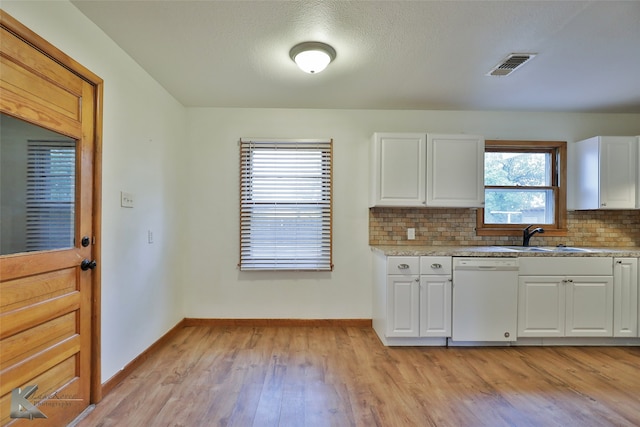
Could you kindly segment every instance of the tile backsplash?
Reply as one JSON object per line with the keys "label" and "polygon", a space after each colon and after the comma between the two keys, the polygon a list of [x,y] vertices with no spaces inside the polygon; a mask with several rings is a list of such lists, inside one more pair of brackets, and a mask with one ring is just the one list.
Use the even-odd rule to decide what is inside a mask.
{"label": "tile backsplash", "polygon": [[[476,222],[476,210],[459,208],[452,209],[406,208],[369,208],[369,245],[442,246],[463,246],[520,245],[522,241],[521,237],[509,236],[476,236],[475,230]],[[568,211],[567,216],[568,236],[554,237],[538,234],[534,237],[535,241],[532,245],[554,246],[560,244],[571,246],[598,247],[640,247],[640,210],[598,210],[594,211]],[[407,240],[407,228],[415,228],[416,234],[415,240]]]}

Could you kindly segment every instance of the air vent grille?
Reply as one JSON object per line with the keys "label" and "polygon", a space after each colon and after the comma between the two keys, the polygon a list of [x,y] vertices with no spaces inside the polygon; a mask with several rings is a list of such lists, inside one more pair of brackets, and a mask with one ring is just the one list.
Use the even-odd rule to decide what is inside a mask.
{"label": "air vent grille", "polygon": [[508,56],[487,73],[486,75],[491,76],[506,76],[510,74],[530,60],[537,55],[536,54],[528,53],[513,53]]}

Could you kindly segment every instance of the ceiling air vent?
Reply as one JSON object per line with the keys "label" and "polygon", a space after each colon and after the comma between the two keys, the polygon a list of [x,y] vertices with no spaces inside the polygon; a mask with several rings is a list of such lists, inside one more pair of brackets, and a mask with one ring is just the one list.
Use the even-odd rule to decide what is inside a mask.
{"label": "ceiling air vent", "polygon": [[510,74],[527,62],[537,55],[536,54],[528,53],[513,53],[508,56],[502,61],[498,64],[490,71],[485,75],[492,76],[506,76]]}

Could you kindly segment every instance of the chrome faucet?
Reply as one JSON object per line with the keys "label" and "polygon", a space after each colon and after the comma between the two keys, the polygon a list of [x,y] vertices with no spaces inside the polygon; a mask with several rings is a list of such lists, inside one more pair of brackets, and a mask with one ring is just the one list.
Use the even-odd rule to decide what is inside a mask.
{"label": "chrome faucet", "polygon": [[534,234],[539,233],[544,233],[544,229],[540,227],[534,228],[533,230],[529,231],[529,230],[533,225],[534,224],[527,226],[523,231],[523,246],[528,248],[530,239]]}

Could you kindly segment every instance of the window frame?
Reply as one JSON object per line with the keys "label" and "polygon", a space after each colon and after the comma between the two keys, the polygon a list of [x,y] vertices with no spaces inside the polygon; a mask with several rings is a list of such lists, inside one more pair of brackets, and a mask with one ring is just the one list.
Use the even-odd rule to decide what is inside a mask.
{"label": "window frame", "polygon": [[[333,139],[240,139],[239,144],[240,149],[239,252],[238,268],[242,271],[333,271],[333,238]],[[271,182],[266,194],[264,187],[253,189],[255,152],[269,150],[274,154],[281,149],[287,154],[281,159],[261,164],[263,175],[265,166],[275,167],[262,177],[263,183]],[[301,154],[320,151],[319,165],[321,174],[313,176],[314,163],[303,162],[301,166],[291,169],[293,159],[299,155],[290,153],[298,148]],[[267,238],[270,229],[273,234],[270,240],[254,239],[255,227],[264,228]],[[300,193],[295,195],[300,199],[291,200],[291,187],[286,182],[293,177]],[[271,257],[253,255],[264,251],[265,243],[274,245]],[[281,233],[277,227],[291,223],[293,233]],[[298,185],[304,182],[311,183],[318,181],[315,185]],[[282,194],[283,198],[271,197],[275,194]],[[281,176],[270,175],[273,171]],[[298,207],[297,215],[292,215]],[[308,239],[315,234],[315,239]],[[317,191],[318,197],[313,196]],[[283,183],[276,182],[283,179]]]}
{"label": "window frame", "polygon": [[[551,153],[552,163],[551,180],[551,186],[539,187],[531,187],[552,190],[554,194],[554,224],[535,224],[533,225],[543,227],[547,236],[567,236],[567,205],[566,201],[567,187],[567,141],[525,141],[503,140],[485,140],[485,152],[525,152],[538,153],[542,152]],[[484,224],[484,208],[479,208],[477,212],[476,229],[476,236],[521,236],[525,224]],[[517,188],[508,186],[490,186],[484,185],[485,193],[487,188]]]}

